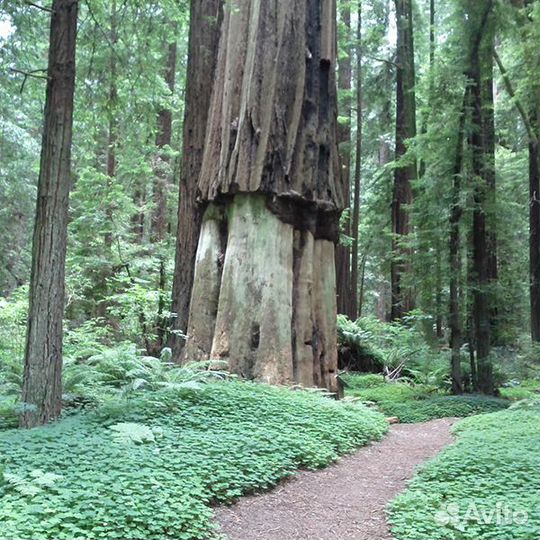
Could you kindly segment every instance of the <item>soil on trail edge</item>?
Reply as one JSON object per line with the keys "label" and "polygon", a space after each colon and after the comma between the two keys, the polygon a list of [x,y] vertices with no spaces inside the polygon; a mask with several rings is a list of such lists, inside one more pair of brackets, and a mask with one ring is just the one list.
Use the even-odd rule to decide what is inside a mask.
{"label": "soil on trail edge", "polygon": [[312,472],[300,472],[270,492],[242,498],[233,506],[215,508],[215,516],[222,532],[231,540],[380,540],[393,539],[385,519],[385,508],[388,502],[406,487],[406,481],[413,476],[416,466],[437,454],[441,449],[454,441],[449,429],[457,420],[447,418],[414,424],[396,424],[391,426],[388,435],[381,441],[362,448],[325,469]]}

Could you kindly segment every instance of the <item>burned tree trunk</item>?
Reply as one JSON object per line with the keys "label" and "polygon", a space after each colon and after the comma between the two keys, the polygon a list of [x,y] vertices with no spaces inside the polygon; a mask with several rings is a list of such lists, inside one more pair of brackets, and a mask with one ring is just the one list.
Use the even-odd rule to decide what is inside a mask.
{"label": "burned tree trunk", "polygon": [[188,318],[197,246],[202,220],[202,210],[197,201],[197,185],[202,159],[210,101],[215,72],[222,16],[222,8],[223,0],[192,0],[190,14],[190,28],[183,136],[182,162],[179,195],[175,266],[172,296],[172,311],[175,315],[172,321],[172,331],[170,343],[172,348],[174,361],[179,362],[185,342],[183,335],[187,330]]}
{"label": "burned tree trunk", "polygon": [[68,216],[68,204],[71,179],[71,153],[73,100],[75,81],[75,50],[78,3],[72,0],[54,0],[52,5],[48,73],[36,214],[33,242],[30,290],[30,301],[23,381],[22,397],[25,407],[21,420],[22,427],[31,427],[43,424],[59,416],[61,409],[62,338],[65,288],[64,280]]}
{"label": "burned tree trunk", "polygon": [[202,167],[197,188],[206,207],[197,253],[185,358],[227,360],[230,370],[244,377],[275,383],[297,383],[337,390],[336,309],[334,247],[338,237],[339,215],[343,205],[336,139],[335,44],[335,3],[312,0],[238,0],[237,9],[225,11]]}
{"label": "burned tree trunk", "polygon": [[[395,169],[392,205],[393,259],[391,268],[392,301],[391,320],[401,319],[408,311],[414,308],[414,298],[411,287],[404,283],[404,279],[410,272],[410,249],[404,245],[410,232],[410,223],[408,206],[412,203],[412,191],[411,182],[416,176],[416,162],[398,165]],[[397,42],[396,117],[396,160],[402,158],[407,151],[406,141],[416,136],[415,74],[414,59],[414,48],[412,14],[412,0],[396,0]]]}

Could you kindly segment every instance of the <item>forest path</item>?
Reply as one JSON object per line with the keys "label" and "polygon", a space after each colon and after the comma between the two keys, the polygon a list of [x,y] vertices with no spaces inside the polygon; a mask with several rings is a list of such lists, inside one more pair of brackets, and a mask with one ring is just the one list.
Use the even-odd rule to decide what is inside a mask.
{"label": "forest path", "polygon": [[215,508],[215,516],[222,532],[231,540],[391,540],[392,536],[385,519],[385,508],[388,502],[406,487],[406,481],[412,477],[417,466],[433,456],[454,440],[449,430],[457,419],[444,418],[422,423],[392,425],[388,434],[383,440],[361,448],[355,453],[340,459],[337,463],[319,471],[302,471],[270,492],[242,498],[233,506]]}

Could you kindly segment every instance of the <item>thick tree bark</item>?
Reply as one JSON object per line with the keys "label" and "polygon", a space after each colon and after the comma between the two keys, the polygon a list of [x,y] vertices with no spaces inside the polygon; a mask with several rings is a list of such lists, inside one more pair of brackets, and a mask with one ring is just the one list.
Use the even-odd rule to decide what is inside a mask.
{"label": "thick tree bark", "polygon": [[226,361],[231,371],[245,377],[281,384],[296,382],[307,386],[318,385],[337,392],[336,296],[334,243],[338,240],[339,216],[343,203],[336,133],[337,129],[335,75],[335,3],[312,0],[238,0],[235,10],[225,11],[202,167],[198,185],[203,200],[208,202],[198,248],[185,358],[202,358]]}
{"label": "thick tree bark", "polygon": [[172,295],[172,311],[175,315],[172,321],[172,331],[170,343],[173,350],[173,360],[179,362],[184,347],[189,315],[189,308],[192,291],[197,242],[201,228],[203,210],[197,202],[197,184],[201,167],[212,88],[215,75],[218,48],[223,10],[223,0],[191,0],[190,27],[188,54],[188,62],[183,133],[182,165],[179,192],[178,217],[175,264]]}
{"label": "thick tree bark", "polygon": [[[392,302],[391,320],[401,319],[407,312],[414,308],[414,296],[411,286],[403,283],[410,271],[410,262],[411,254],[410,249],[403,245],[410,232],[410,223],[407,205],[411,204],[413,199],[411,182],[416,176],[416,165],[414,161],[409,164],[395,167],[392,206],[393,258],[391,266]],[[396,160],[400,159],[407,151],[406,141],[416,136],[415,72],[414,61],[414,48],[412,14],[412,0],[396,0],[397,40],[396,118]]]}
{"label": "thick tree bark", "polygon": [[47,86],[35,226],[33,239],[32,268],[30,286],[30,301],[23,381],[22,397],[25,407],[21,420],[22,427],[31,427],[43,424],[58,417],[61,410],[62,337],[65,288],[64,280],[68,216],[68,204],[71,179],[71,153],[73,100],[75,80],[75,49],[78,3],[73,0],[54,0],[52,5]]}
{"label": "thick tree bark", "polygon": [[359,242],[360,206],[361,176],[362,156],[362,127],[363,119],[362,115],[363,97],[362,64],[362,2],[360,1],[358,7],[356,45],[356,102],[357,126],[355,150],[355,168],[353,194],[352,219],[352,246],[351,269],[351,318],[355,319],[358,315],[358,298]]}
{"label": "thick tree bark", "polygon": [[[350,4],[344,3],[341,13],[342,23],[346,33],[344,38],[347,55],[339,60],[338,71],[338,87],[344,94],[340,100],[340,117],[345,118],[347,122],[338,124],[338,142],[340,153],[344,200],[346,206],[350,207],[350,176],[351,154],[351,99],[350,95],[352,74],[352,48],[350,44],[350,32],[351,28],[350,21]],[[351,300],[353,296],[353,290],[351,286],[351,250],[349,246],[338,244],[336,248],[336,276],[338,313],[346,314],[351,319],[355,318],[351,304]],[[344,233],[350,237],[351,227],[350,220],[346,221]]]}

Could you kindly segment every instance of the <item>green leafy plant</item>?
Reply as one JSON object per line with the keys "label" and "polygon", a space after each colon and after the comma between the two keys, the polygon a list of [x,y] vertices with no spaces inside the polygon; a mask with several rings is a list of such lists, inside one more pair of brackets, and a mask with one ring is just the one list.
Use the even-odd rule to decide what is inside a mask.
{"label": "green leafy plant", "polygon": [[[96,409],[75,414],[48,426],[29,430],[11,430],[0,432],[0,455],[10,482],[0,482],[0,538],[108,539],[125,538],[146,540],[150,538],[197,540],[213,537],[211,504],[227,502],[241,495],[270,487],[300,468],[313,469],[325,466],[339,456],[384,435],[388,426],[382,415],[357,403],[339,402],[319,394],[227,379],[219,382],[205,376],[188,385],[164,385],[153,391],[134,392],[126,399],[118,395]],[[44,482],[54,479],[48,473],[63,476],[48,487]],[[47,471],[38,477],[34,476],[36,469]],[[23,487],[15,490],[13,478]]]}
{"label": "green leafy plant", "polygon": [[[540,416],[537,405],[535,409],[517,408],[468,418],[458,423],[454,429],[458,439],[455,443],[421,468],[405,492],[397,496],[389,506],[389,519],[394,537],[398,540],[418,540],[428,538],[432,540],[485,540],[502,539],[529,540],[540,535],[540,498],[538,488],[538,469],[540,465]],[[506,517],[509,512],[526,512],[526,520],[513,520]]]}

